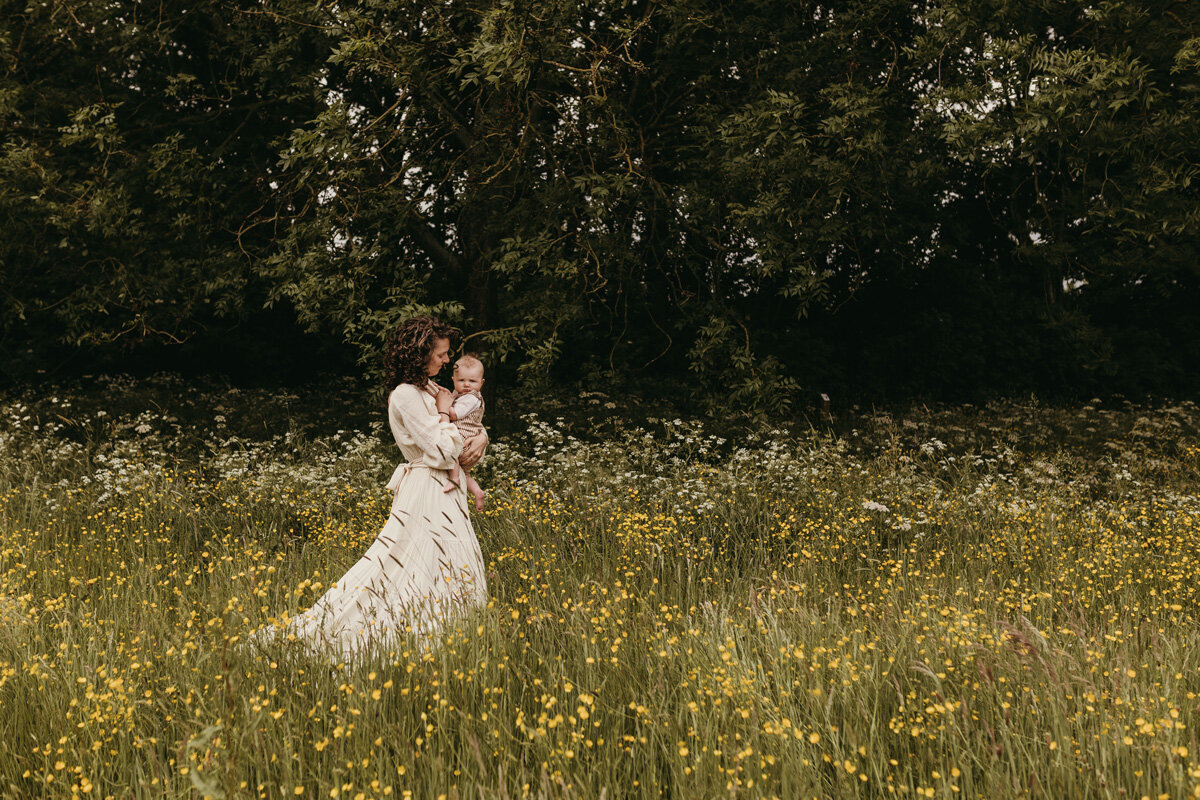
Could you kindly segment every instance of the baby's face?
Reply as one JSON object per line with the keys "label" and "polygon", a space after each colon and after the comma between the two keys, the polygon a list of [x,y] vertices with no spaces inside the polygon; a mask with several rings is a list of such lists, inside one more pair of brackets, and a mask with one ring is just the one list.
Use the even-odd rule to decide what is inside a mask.
{"label": "baby's face", "polygon": [[456,393],[463,394],[473,391],[479,391],[484,383],[482,365],[476,364],[471,366],[456,365],[453,374],[453,382]]}

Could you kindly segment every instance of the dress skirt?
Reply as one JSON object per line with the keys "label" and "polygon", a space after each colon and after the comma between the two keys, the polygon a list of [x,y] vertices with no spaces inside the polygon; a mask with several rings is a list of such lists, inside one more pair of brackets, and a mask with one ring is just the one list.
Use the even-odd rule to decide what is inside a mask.
{"label": "dress skirt", "polygon": [[482,554],[469,517],[466,494],[460,487],[444,494],[448,474],[417,462],[399,466],[390,484],[396,489],[387,522],[362,557],[308,610],[288,620],[282,628],[259,630],[251,639],[260,643],[276,638],[283,641],[298,640],[314,653],[350,659],[369,648],[387,646],[411,633],[425,643],[457,612],[471,606],[486,604],[487,592]]}

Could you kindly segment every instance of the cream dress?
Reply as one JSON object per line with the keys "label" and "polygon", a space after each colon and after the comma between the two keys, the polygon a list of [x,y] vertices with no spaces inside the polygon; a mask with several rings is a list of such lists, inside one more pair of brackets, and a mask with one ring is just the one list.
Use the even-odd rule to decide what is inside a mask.
{"label": "cream dress", "polygon": [[458,610],[487,603],[484,561],[468,512],[466,493],[461,489],[444,494],[447,473],[463,449],[463,440],[454,423],[440,421],[432,391],[401,383],[391,393],[388,399],[389,426],[405,460],[397,467],[387,485],[394,493],[388,520],[364,555],[310,609],[288,620],[281,629],[263,629],[249,638],[260,643],[276,637],[286,640],[298,639],[313,651],[350,659],[372,644],[381,645],[410,630],[425,642]]}

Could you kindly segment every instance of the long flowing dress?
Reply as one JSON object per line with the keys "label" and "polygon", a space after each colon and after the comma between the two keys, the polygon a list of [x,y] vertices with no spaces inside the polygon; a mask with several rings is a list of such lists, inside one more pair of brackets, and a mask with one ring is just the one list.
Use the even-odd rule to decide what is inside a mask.
{"label": "long flowing dress", "polygon": [[393,436],[405,460],[394,472],[388,486],[394,493],[388,520],[363,556],[308,610],[290,619],[284,627],[252,637],[257,641],[301,639],[312,650],[350,659],[370,646],[384,644],[409,631],[428,641],[458,610],[487,603],[484,561],[469,515],[466,493],[460,488],[444,493],[448,472],[463,449],[463,438],[453,423],[440,421],[431,385],[423,389],[411,384],[400,384],[388,397],[388,419]]}

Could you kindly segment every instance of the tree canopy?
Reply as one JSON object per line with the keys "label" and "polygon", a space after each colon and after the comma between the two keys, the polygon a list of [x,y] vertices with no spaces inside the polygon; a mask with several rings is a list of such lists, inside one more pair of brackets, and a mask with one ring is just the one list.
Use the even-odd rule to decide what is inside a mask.
{"label": "tree canopy", "polygon": [[1200,15],[1191,3],[982,0],[827,2],[688,0],[521,0],[200,2],[183,7],[122,1],[30,4],[0,0],[0,335],[8,370],[66,348],[102,357],[209,342],[285,314],[279,337],[299,330],[350,350],[371,370],[387,329],[415,311],[432,311],[459,325],[500,384],[529,391],[601,386],[687,394],[712,406],[783,412],[807,389],[854,395],[963,395],[985,391],[1176,391],[1194,386],[1200,359],[1200,143]]}

